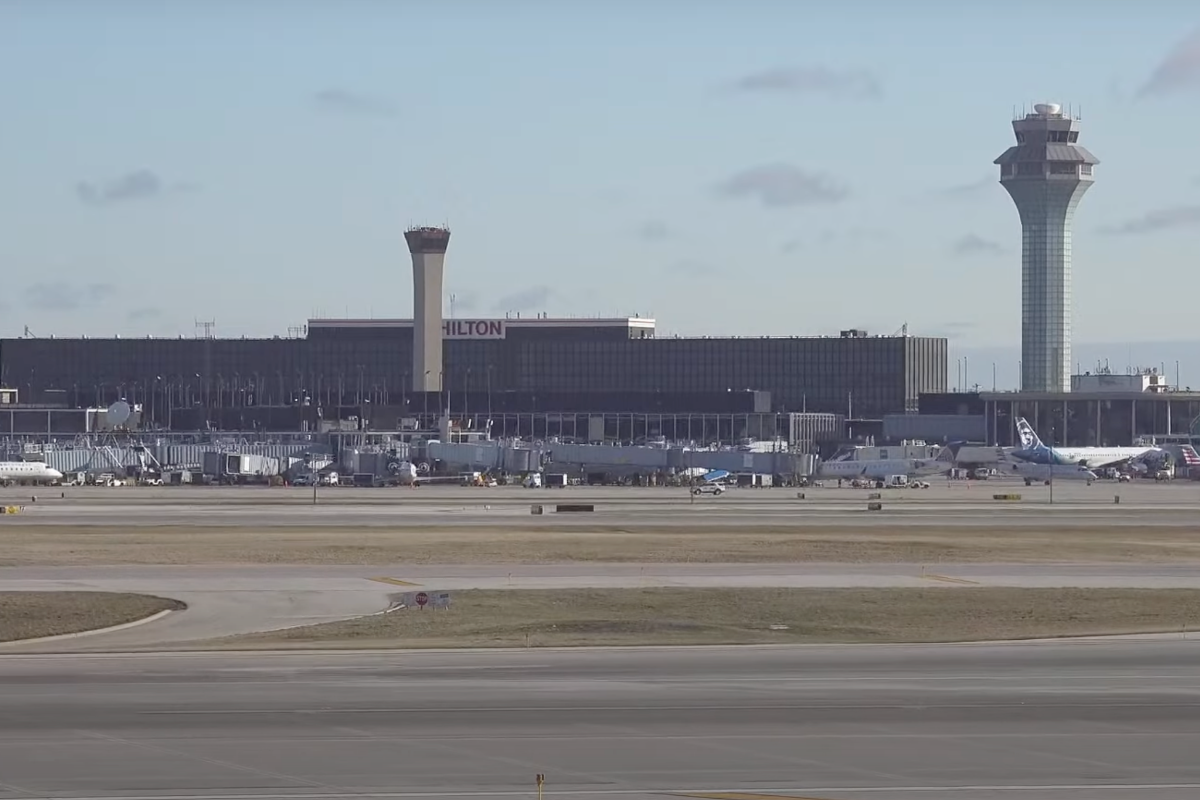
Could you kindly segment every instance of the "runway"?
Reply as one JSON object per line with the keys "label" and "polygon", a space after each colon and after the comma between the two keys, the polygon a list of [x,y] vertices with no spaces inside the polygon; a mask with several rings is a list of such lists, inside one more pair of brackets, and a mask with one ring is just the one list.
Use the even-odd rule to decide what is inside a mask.
{"label": "runway", "polygon": [[7,591],[97,591],[134,592],[171,597],[188,603],[188,610],[133,629],[56,643],[0,645],[0,651],[19,649],[82,651],[165,646],[182,642],[306,625],[380,612],[388,608],[394,595],[422,589],[426,591],[678,587],[707,588],[768,587],[814,588],[963,587],[1200,588],[1200,571],[1193,565],[936,564],[938,565],[810,563],[788,564],[679,564],[421,565],[381,567],[341,566],[247,566],[225,567],[160,566],[0,568],[0,585]]}
{"label": "runway", "polygon": [[654,798],[718,793],[852,800],[998,800],[1034,798],[1041,800],[1190,800],[1200,792],[1200,679],[1197,642],[1077,643],[1044,645],[892,646],[491,652],[0,657],[0,782],[5,800],[43,797],[160,799],[427,798],[534,797],[534,775],[546,775],[546,798]]}
{"label": "runway", "polygon": [[[550,527],[639,524],[660,527],[753,527],[787,525],[856,526],[974,526],[1002,524],[1022,528],[1057,526],[1115,527],[1131,524],[1159,527],[1192,527],[1200,508],[1200,487],[1190,484],[1063,483],[1050,487],[991,481],[936,483],[929,489],[897,489],[874,492],[847,488],[765,489],[733,489],[720,496],[692,497],[686,489],[586,487],[534,490],[515,487],[470,488],[446,486],[385,489],[325,488],[318,491],[315,505],[311,489],[256,487],[70,487],[52,490],[7,490],[0,494],[0,504],[22,504],[22,513],[0,524],[35,525],[163,526],[167,525],[329,527],[349,524],[365,527],[421,526]],[[558,503],[595,504],[593,513],[554,513]],[[873,494],[880,494],[884,510],[870,513],[866,505]],[[1020,494],[1020,501],[993,499],[998,494]],[[530,514],[534,504],[544,505],[545,515]]]}

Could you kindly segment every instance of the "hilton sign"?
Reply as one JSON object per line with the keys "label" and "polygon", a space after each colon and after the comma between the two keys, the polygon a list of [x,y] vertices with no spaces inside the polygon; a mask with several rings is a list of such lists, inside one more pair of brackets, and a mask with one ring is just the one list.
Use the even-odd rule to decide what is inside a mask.
{"label": "hilton sign", "polygon": [[505,320],[469,320],[453,319],[443,321],[443,338],[448,339],[505,339]]}

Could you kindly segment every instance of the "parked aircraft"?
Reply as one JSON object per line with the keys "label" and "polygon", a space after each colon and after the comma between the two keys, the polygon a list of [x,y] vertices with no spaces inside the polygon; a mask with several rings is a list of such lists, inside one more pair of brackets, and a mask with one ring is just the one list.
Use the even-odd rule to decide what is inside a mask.
{"label": "parked aircraft", "polygon": [[1037,464],[1029,462],[1014,461],[999,465],[999,469],[1002,473],[1007,472],[1023,478],[1027,487],[1035,482],[1045,482],[1063,480],[1083,480],[1089,483],[1098,479],[1097,474],[1082,464]]}
{"label": "parked aircraft", "polygon": [[14,462],[0,462],[0,481],[7,485],[14,483],[49,483],[60,480],[64,477],[60,471],[50,468],[43,461],[16,461]]}
{"label": "parked aircraft", "polygon": [[1016,425],[1021,447],[1011,450],[1008,454],[1011,459],[1022,462],[1044,465],[1079,465],[1092,470],[1142,457],[1148,454],[1162,451],[1156,447],[1049,447],[1042,442],[1025,418],[1018,418]]}
{"label": "parked aircraft", "polygon": [[936,458],[928,459],[880,459],[844,460],[834,459],[820,463],[817,472],[817,477],[823,479],[845,479],[864,478],[874,480],[884,480],[894,475],[919,476],[936,474],[950,469],[954,462],[954,450],[947,446],[939,452]]}
{"label": "parked aircraft", "polygon": [[422,474],[417,465],[404,460],[397,465],[394,472],[400,485],[410,486],[437,483],[454,483],[459,484],[463,483],[463,478],[457,475],[447,476],[433,476],[426,474]]}

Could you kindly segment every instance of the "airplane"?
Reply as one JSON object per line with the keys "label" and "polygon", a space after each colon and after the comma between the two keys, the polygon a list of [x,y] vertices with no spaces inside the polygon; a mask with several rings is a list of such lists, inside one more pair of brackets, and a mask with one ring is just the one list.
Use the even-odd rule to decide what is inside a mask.
{"label": "airplane", "polygon": [[14,462],[0,462],[0,483],[11,485],[15,483],[50,483],[64,478],[63,473],[59,471],[48,467],[44,461],[16,461]]}
{"label": "airplane", "polygon": [[1030,486],[1036,481],[1046,483],[1061,480],[1085,480],[1089,484],[1098,479],[1097,474],[1087,467],[1081,464],[1038,464],[1030,462],[1013,461],[1006,463],[1002,463],[998,465],[1000,473],[1011,473],[1023,478],[1026,485]]}
{"label": "airplane", "polygon": [[939,473],[950,469],[954,462],[954,448],[946,447],[941,450],[935,459],[917,459],[913,458],[899,459],[833,460],[822,462],[818,467],[816,477],[822,479],[845,479],[864,478],[872,480],[886,479],[894,475],[918,476]]}
{"label": "airplane", "polygon": [[403,486],[416,486],[437,483],[445,483],[462,484],[464,479],[461,475],[435,476],[422,474],[416,465],[408,461],[402,461],[396,466],[394,474],[398,479],[399,484]]}
{"label": "airplane", "polygon": [[1091,470],[1100,469],[1107,466],[1139,458],[1149,453],[1162,451],[1156,447],[1097,447],[1051,448],[1043,443],[1025,418],[1019,418],[1016,424],[1021,447],[1009,451],[1008,456],[1012,459],[1023,462],[1042,465],[1079,465]]}

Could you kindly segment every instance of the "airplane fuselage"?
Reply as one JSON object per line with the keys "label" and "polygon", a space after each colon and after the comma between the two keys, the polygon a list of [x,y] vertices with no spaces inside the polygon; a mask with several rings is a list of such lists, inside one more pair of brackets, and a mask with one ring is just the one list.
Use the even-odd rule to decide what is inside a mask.
{"label": "airplane fuselage", "polygon": [[44,462],[36,461],[19,461],[15,462],[0,462],[0,482],[49,482],[63,479],[63,474],[59,471],[48,467]]}
{"label": "airplane fuselage", "polygon": [[852,460],[823,462],[818,469],[818,478],[852,479],[858,477],[873,479],[885,479],[893,475],[917,475],[936,471],[933,460],[905,459],[887,459],[883,460]]}
{"label": "airplane fuselage", "polygon": [[1090,482],[1097,479],[1097,475],[1089,468],[1076,464],[1041,464],[1018,461],[1002,466],[1002,471],[1007,470],[1027,480],[1045,481],[1052,480],[1081,480]]}
{"label": "airplane fuselage", "polygon": [[1156,450],[1151,447],[1109,447],[1089,448],[1085,447],[1061,448],[1052,448],[1042,445],[1037,447],[1014,450],[1009,454],[1013,459],[1033,464],[1046,465],[1050,464],[1066,466],[1083,465],[1090,469],[1095,469],[1129,460],[1138,458]]}

